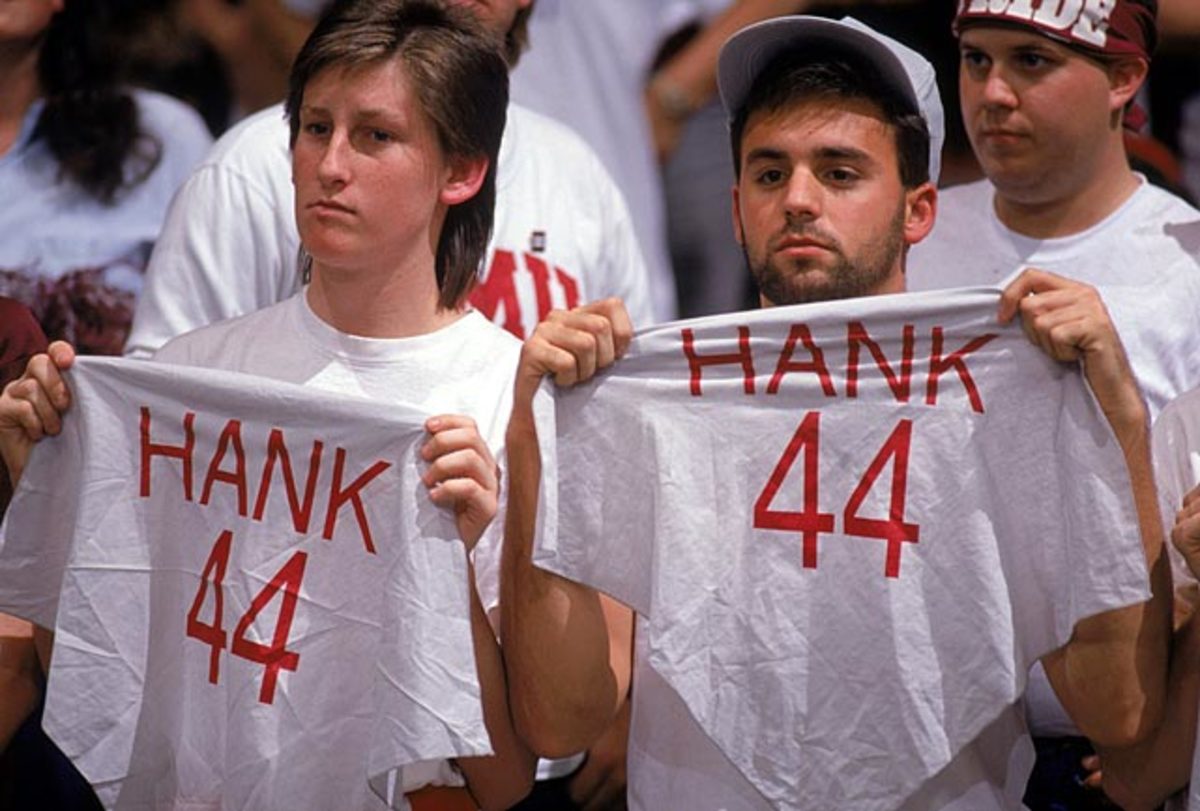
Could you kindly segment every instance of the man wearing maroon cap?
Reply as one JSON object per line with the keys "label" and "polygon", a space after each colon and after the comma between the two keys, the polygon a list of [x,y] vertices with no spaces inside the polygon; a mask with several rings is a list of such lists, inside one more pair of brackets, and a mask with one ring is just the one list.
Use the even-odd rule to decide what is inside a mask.
{"label": "man wearing maroon cap", "polygon": [[1193,315],[1200,310],[1200,213],[1180,199],[1154,187],[1130,168],[1124,145],[1124,128],[1145,117],[1133,101],[1147,74],[1156,39],[1156,0],[961,0],[954,26],[961,49],[960,92],[965,127],[986,179],[942,192],[935,231],[910,256],[908,290],[997,283],[1023,267],[1036,266],[1098,286],[1122,335],[1152,416],[1174,397],[1200,383],[1200,366],[1189,360],[1200,352],[1200,331]]}
{"label": "man wearing maroon cap", "polygon": [[[1133,101],[1146,76],[1156,41],[1156,0],[960,0],[954,26],[961,50],[960,93],[965,127],[986,179],[943,191],[933,235],[911,251],[909,290],[997,283],[1024,267],[1036,266],[1098,286],[1119,330],[1152,418],[1173,398],[1200,383],[1200,331],[1194,315],[1200,310],[1200,212],[1131,171],[1125,149],[1124,128],[1136,128],[1145,116]],[[1080,757],[1072,738],[1078,735],[1040,672],[1035,671],[1027,697],[1030,724],[1042,755],[1027,801],[1033,809],[1064,802],[1073,809],[1088,801],[1074,780]],[[1057,767],[1046,754],[1059,754]]]}

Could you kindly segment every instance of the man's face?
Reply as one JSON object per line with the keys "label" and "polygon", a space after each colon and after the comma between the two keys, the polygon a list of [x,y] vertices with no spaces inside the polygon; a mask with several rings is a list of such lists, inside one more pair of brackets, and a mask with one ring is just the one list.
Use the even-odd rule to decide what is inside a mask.
{"label": "man's face", "polygon": [[1080,192],[1103,165],[1112,128],[1121,126],[1113,120],[1127,98],[1114,93],[1109,74],[1103,65],[1035,32],[999,26],[971,26],[961,33],[960,97],[966,130],[983,170],[1002,195],[1027,204],[1054,203]]}
{"label": "man's face", "polygon": [[514,23],[517,13],[532,4],[533,0],[451,0],[457,4],[463,6],[476,15],[485,28],[497,36],[502,38],[507,35]]}
{"label": "man's face", "polygon": [[[734,228],[765,305],[782,305],[903,291],[903,249],[907,241],[915,242],[928,231],[910,235],[910,204],[900,178],[894,133],[875,104],[863,99],[813,99],[774,112],[756,111],[749,116],[743,133],[740,177],[734,191]],[[931,185],[920,187],[935,197]]]}

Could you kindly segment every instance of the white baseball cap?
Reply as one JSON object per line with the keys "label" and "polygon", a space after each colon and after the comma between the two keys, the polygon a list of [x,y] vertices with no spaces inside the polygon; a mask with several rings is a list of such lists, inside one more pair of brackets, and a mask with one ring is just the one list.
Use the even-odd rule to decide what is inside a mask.
{"label": "white baseball cap", "polygon": [[930,137],[929,174],[935,184],[940,174],[941,151],[944,140],[944,115],[933,66],[917,52],[850,17],[835,20],[821,17],[794,15],[775,18],[748,26],[732,36],[722,47],[718,62],[718,89],[728,117],[731,122],[744,103],[758,76],[775,57],[791,49],[801,49],[809,45],[836,45],[856,54],[873,64],[889,87],[925,119]]}

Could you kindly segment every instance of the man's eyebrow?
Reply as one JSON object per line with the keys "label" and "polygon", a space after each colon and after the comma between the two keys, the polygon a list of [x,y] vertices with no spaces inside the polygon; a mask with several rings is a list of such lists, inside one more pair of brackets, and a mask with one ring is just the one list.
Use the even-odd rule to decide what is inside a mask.
{"label": "man's eyebrow", "polygon": [[766,147],[756,147],[748,152],[745,158],[745,163],[750,163],[758,161],[777,161],[786,158],[786,153],[781,149]]}
{"label": "man's eyebrow", "polygon": [[874,156],[865,150],[856,147],[844,146],[829,146],[819,148],[815,154],[819,157],[825,159],[840,160],[844,160],[863,163],[863,162],[870,163],[876,162]]}

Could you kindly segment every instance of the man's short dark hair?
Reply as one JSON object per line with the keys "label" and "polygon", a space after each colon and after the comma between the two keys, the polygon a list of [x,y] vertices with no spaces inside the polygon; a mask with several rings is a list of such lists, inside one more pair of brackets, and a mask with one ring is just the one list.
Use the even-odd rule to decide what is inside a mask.
{"label": "man's short dark hair", "polygon": [[291,72],[286,106],[293,146],[298,135],[305,88],[317,74],[328,68],[366,66],[397,58],[404,67],[419,104],[432,123],[441,149],[449,157],[488,158],[489,166],[483,185],[472,199],[450,207],[436,249],[436,266],[440,308],[457,309],[465,300],[477,278],[483,261],[494,220],[496,167],[508,101],[508,67],[494,37],[483,30],[471,14],[432,0],[337,0],[323,16],[297,56]]}
{"label": "man's short dark hair", "polygon": [[741,176],[741,148],[746,124],[754,112],[774,113],[810,100],[863,99],[876,105],[894,132],[901,181],[906,188],[914,188],[929,180],[930,134],[925,120],[888,89],[877,68],[868,60],[855,53],[834,46],[824,50],[807,47],[800,51],[786,52],[776,57],[758,74],[743,104],[731,121],[730,132],[735,174]]}

